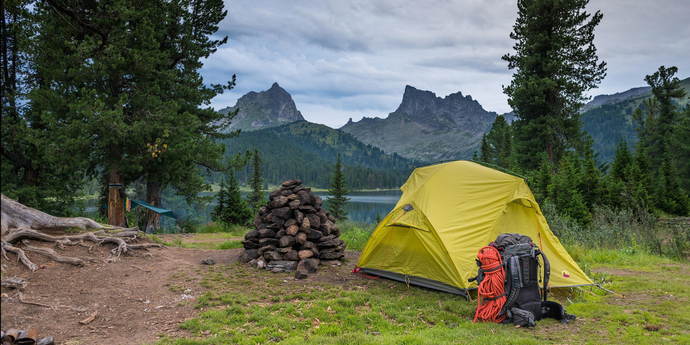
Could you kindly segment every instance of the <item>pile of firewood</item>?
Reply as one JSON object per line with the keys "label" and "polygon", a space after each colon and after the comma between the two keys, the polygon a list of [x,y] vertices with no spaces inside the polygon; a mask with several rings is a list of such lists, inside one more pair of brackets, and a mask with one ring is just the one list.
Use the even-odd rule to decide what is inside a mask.
{"label": "pile of firewood", "polygon": [[303,187],[300,180],[288,180],[283,182],[281,187],[270,194],[268,204],[260,207],[259,212],[254,221],[255,230],[248,232],[242,242],[245,250],[240,256],[240,261],[276,272],[284,272],[297,271],[296,278],[305,278],[307,273],[315,272],[319,264],[332,264],[336,263],[345,256],[344,251],[347,245],[339,238],[340,230],[335,224],[335,218],[326,210],[321,208],[323,201],[321,197],[314,195],[310,188]]}
{"label": "pile of firewood", "polygon": [[41,339],[38,339],[38,335],[36,329],[22,330],[13,329],[9,329],[5,331],[0,331],[0,340],[2,341],[2,345],[8,344],[27,345],[54,345],[54,341],[52,336],[45,337]]}

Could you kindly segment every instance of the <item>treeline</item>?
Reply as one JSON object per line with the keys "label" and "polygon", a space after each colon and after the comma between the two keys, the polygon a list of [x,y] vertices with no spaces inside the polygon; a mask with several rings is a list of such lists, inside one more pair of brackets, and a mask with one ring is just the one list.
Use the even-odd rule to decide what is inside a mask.
{"label": "treeline", "polygon": [[[644,78],[652,88],[654,97],[646,100],[638,107],[629,111],[635,123],[635,132],[630,139],[625,132],[616,145],[611,163],[603,163],[595,151],[592,138],[585,132],[583,138],[563,153],[558,161],[550,160],[546,152],[539,155],[539,166],[535,169],[526,168],[517,158],[516,151],[520,151],[522,146],[531,144],[516,139],[514,125],[508,125],[502,116],[498,117],[489,132],[483,136],[480,154],[475,159],[504,167],[527,177],[531,189],[539,202],[552,204],[560,214],[566,215],[584,226],[590,222],[595,209],[602,206],[620,209],[630,209],[674,216],[687,216],[690,209],[690,106],[679,107],[677,101],[687,96],[678,79],[673,76],[678,70],[674,67],[666,69],[663,65],[657,72]],[[623,105],[606,106],[615,114],[627,105]],[[613,118],[614,123],[621,119]],[[609,136],[615,137],[616,131]]]}
{"label": "treeline", "polygon": [[[300,122],[269,129],[243,132],[237,137],[221,141],[226,147],[226,156],[257,149],[262,160],[261,168],[266,189],[269,185],[277,185],[288,179],[301,179],[304,185],[321,188],[327,188],[331,181],[331,177],[338,153],[341,153],[343,169],[347,185],[350,189],[384,189],[399,188],[407,179],[413,168],[413,162],[396,155],[390,156],[383,153],[380,149],[363,144],[349,134],[320,125]],[[237,179],[244,184],[253,172],[253,167],[246,166],[238,170]],[[207,178],[211,182],[220,182],[221,174],[213,173]]]}

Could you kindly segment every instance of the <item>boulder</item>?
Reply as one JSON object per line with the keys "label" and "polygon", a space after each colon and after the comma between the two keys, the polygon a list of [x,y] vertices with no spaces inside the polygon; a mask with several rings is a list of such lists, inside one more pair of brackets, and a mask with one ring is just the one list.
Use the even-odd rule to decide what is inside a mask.
{"label": "boulder", "polygon": [[257,253],[259,256],[264,254],[266,252],[270,251],[274,251],[276,250],[276,246],[272,245],[267,245],[258,249]]}
{"label": "boulder", "polygon": [[323,210],[319,212],[318,211],[317,216],[318,216],[320,220],[320,224],[325,224],[328,220],[328,218],[324,212],[322,212]]}
{"label": "boulder", "polygon": [[314,273],[317,271],[318,267],[318,263],[313,259],[308,258],[306,259],[300,260],[297,266],[297,271],[305,271],[308,273]]}
{"label": "boulder", "polygon": [[314,243],[310,241],[306,241],[301,247],[301,249],[310,249],[315,247],[315,245]]}
{"label": "boulder", "polygon": [[317,247],[320,248],[325,248],[336,247],[344,243],[340,238],[334,238],[332,239],[327,241],[323,241],[318,244]]}
{"label": "boulder", "polygon": [[287,220],[293,216],[293,214],[292,210],[288,207],[280,207],[282,208],[278,208],[274,209],[272,213],[276,216],[282,218],[283,220]]}
{"label": "boulder", "polygon": [[[287,220],[286,220],[283,226],[287,228],[288,227],[292,225],[296,225],[297,224],[297,220],[295,218],[291,218]],[[294,217],[294,214],[293,215]]]}
{"label": "boulder", "polygon": [[304,218],[299,229],[302,232],[306,233],[310,232],[310,227],[311,229],[309,218],[305,217]]}
{"label": "boulder", "polygon": [[259,240],[259,247],[256,248],[262,247],[268,245],[274,245],[274,246],[278,245],[278,239],[272,238],[263,238]]}
{"label": "boulder", "polygon": [[298,261],[300,260],[298,252],[295,250],[291,250],[285,254],[283,258],[284,260],[291,261]]}
{"label": "boulder", "polygon": [[274,209],[275,209],[284,207],[287,203],[288,202],[287,197],[286,197],[282,195],[275,197],[268,205]]}
{"label": "boulder", "polygon": [[258,231],[261,238],[271,238],[275,237],[275,232],[274,230],[269,228],[270,229],[263,229],[259,231]]}
{"label": "boulder", "polygon": [[310,227],[314,229],[319,229],[319,228],[321,224],[319,217],[317,214],[307,214],[307,216],[306,216],[309,220]]}
{"label": "boulder", "polygon": [[293,187],[292,190],[293,193],[298,193],[300,191],[305,190],[303,189],[305,188],[300,185]]}
{"label": "boulder", "polygon": [[[279,253],[284,255],[288,253],[293,250],[291,247],[278,247],[280,248],[276,248],[275,251],[279,252]],[[285,260],[289,260],[287,259],[284,257]]]}
{"label": "boulder", "polygon": [[264,257],[261,257],[257,259],[256,266],[259,268],[265,268],[266,266],[266,261],[262,258]]}
{"label": "boulder", "polygon": [[295,242],[295,238],[293,236],[285,235],[287,236],[282,236],[279,240],[279,247],[291,247],[293,246]]}
{"label": "boulder", "polygon": [[273,201],[276,197],[280,195],[281,191],[282,190],[278,189],[270,193],[269,198],[270,201]]}
{"label": "boulder", "polygon": [[282,218],[277,216],[278,215],[274,215],[272,218],[272,222],[275,223],[282,225],[280,226],[282,227],[285,222],[285,219]]}
{"label": "boulder", "polygon": [[245,235],[245,239],[248,240],[250,240],[254,238],[258,238],[260,235],[259,236],[259,231],[255,230],[251,230]]}
{"label": "boulder", "polygon": [[299,244],[304,244],[307,240],[307,236],[305,233],[301,232],[299,232],[295,237],[295,242]]}
{"label": "boulder", "polygon": [[309,205],[311,202],[311,200],[308,193],[305,191],[299,191],[298,193],[297,191],[298,200],[299,200],[301,205]]}
{"label": "boulder", "polygon": [[283,227],[281,226],[283,225],[281,225],[277,223],[271,223],[266,227],[269,229],[278,230]]}
{"label": "boulder", "polygon": [[[257,249],[261,246],[260,245],[259,243],[252,240],[244,240],[246,241],[241,241],[241,243],[245,249]],[[306,239],[306,234],[305,236],[305,241]]]}
{"label": "boulder", "polygon": [[263,254],[264,259],[269,262],[282,260],[282,255],[279,253],[275,251],[268,251],[264,253]]}
{"label": "boulder", "polygon": [[272,271],[276,269],[280,269],[280,272],[290,272],[295,270],[297,266],[298,262],[294,261],[275,260],[277,261],[272,261],[267,264],[266,267],[267,270]]}
{"label": "boulder", "polygon": [[302,279],[306,279],[308,276],[307,272],[303,270],[296,270],[295,273],[295,279],[302,280]]}
{"label": "boulder", "polygon": [[315,241],[319,240],[322,236],[322,234],[320,231],[316,230],[312,230],[307,236],[307,239],[314,241]]}
{"label": "boulder", "polygon": [[276,238],[281,238],[281,237],[286,235],[286,230],[284,229],[280,229],[280,230],[276,232],[275,237]]}
{"label": "boulder", "polygon": [[303,223],[304,215],[304,214],[297,209],[295,210],[294,211],[294,219],[296,220],[297,224],[301,224],[300,225]]}
{"label": "boulder", "polygon": [[315,200],[313,204],[316,208],[321,208],[321,207],[323,204],[323,200],[320,196],[316,195],[314,195],[314,200]]}
{"label": "boulder", "polygon": [[286,234],[291,236],[295,236],[299,230],[299,227],[296,225],[291,225],[286,228]]}
{"label": "boulder", "polygon": [[295,209],[300,206],[300,201],[298,200],[293,200],[295,201],[290,201],[288,204],[290,208],[294,210]]}
{"label": "boulder", "polygon": [[260,255],[256,249],[248,249],[250,250],[245,249],[239,256],[239,261],[243,263],[247,263],[254,259],[257,259]]}
{"label": "boulder", "polygon": [[269,208],[265,205],[262,205],[259,209],[258,215],[263,215],[269,212],[268,209]]}
{"label": "boulder", "polygon": [[311,206],[299,206],[298,208],[301,212],[309,214],[312,213],[316,213],[317,211]]}
{"label": "boulder", "polygon": [[298,253],[300,259],[304,259],[312,257],[315,254],[310,250],[300,250]]}
{"label": "boulder", "polygon": [[298,179],[296,180],[287,180],[282,183],[282,187],[288,188],[292,188],[298,185],[301,185],[302,181]]}

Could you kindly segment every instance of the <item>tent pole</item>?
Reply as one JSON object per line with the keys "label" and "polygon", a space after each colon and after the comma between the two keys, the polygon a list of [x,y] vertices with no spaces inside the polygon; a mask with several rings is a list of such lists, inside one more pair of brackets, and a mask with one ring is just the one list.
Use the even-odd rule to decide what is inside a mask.
{"label": "tent pole", "polygon": [[613,295],[617,294],[612,291],[602,287],[602,286],[598,284],[594,284],[594,285],[603,290],[611,294],[615,294]]}

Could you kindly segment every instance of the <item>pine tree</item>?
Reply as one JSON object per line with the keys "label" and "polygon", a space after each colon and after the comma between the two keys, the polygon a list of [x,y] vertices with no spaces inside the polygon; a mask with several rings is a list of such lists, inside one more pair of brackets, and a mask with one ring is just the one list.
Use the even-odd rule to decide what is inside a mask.
{"label": "pine tree", "polygon": [[266,203],[265,193],[263,192],[264,180],[262,176],[261,165],[262,160],[260,158],[258,149],[255,149],[252,158],[252,162],[253,172],[251,177],[248,182],[252,191],[247,196],[247,201],[254,214],[258,213],[259,208]]}
{"label": "pine tree", "polygon": [[583,225],[588,224],[591,219],[591,215],[585,203],[585,199],[580,189],[577,187],[581,185],[580,163],[577,157],[570,153],[565,155],[559,164],[559,169],[557,174],[553,175],[552,183],[549,186],[549,198],[556,206],[557,212],[567,215]]}
{"label": "pine tree", "polygon": [[221,182],[221,191],[217,194],[218,204],[214,209],[212,215],[212,219],[215,221],[226,224],[232,224],[247,225],[252,218],[252,212],[245,201],[242,197],[238,182],[236,178],[234,169],[229,169],[226,174],[228,180],[227,184]]}
{"label": "pine tree", "polygon": [[654,199],[656,208],[670,214],[681,216],[687,216],[690,206],[690,202],[687,195],[684,190],[680,188],[677,172],[671,160],[669,150],[664,150],[666,151],[663,158],[661,166],[657,174],[657,185],[655,189],[655,194]]}
{"label": "pine tree", "polygon": [[603,18],[599,10],[592,16],[584,10],[589,0],[518,0],[518,17],[510,36],[515,42],[515,55],[506,54],[501,58],[508,62],[509,69],[515,70],[511,84],[503,89],[510,103],[517,116],[514,126],[516,161],[527,170],[536,169],[540,163],[541,152],[546,152],[550,162],[555,165],[563,154],[571,148],[581,148],[583,138],[579,111],[586,98],[583,93],[595,87],[605,76],[606,66],[604,62],[599,63],[593,40],[595,28]]}
{"label": "pine tree", "polygon": [[331,215],[337,219],[335,220],[341,221],[346,220],[348,212],[343,209],[350,199],[345,197],[349,192],[346,185],[341,163],[341,155],[338,153],[332,176],[329,192],[330,197],[327,197],[328,209]]}

